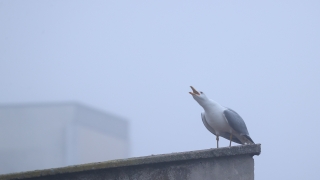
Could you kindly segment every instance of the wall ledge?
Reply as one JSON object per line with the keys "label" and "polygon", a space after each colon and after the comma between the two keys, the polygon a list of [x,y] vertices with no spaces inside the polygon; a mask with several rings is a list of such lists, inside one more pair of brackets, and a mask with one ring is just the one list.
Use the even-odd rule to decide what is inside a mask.
{"label": "wall ledge", "polygon": [[164,154],[147,156],[130,158],[126,159],[121,159],[102,162],[85,164],[64,167],[23,172],[7,174],[0,175],[0,180],[21,179],[42,177],[45,176],[52,176],[62,174],[66,174],[79,172],[99,170],[104,169],[124,167],[133,166],[153,164],[171,162],[186,161],[204,159],[213,158],[217,158],[229,156],[248,155],[252,156],[255,155],[259,155],[261,152],[261,144],[255,144],[253,145],[244,145],[228,147],[218,148],[214,148],[210,149],[193,151]]}

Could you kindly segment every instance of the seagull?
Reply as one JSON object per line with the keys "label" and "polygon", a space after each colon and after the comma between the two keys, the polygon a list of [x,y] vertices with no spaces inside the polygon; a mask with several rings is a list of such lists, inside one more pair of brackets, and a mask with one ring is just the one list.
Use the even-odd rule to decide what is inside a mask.
{"label": "seagull", "polygon": [[231,147],[231,141],[241,144],[254,144],[254,143],[250,136],[245,123],[238,113],[231,109],[226,107],[222,106],[216,102],[206,97],[204,93],[200,91],[197,91],[194,87],[190,86],[193,92],[189,92],[193,97],[199,104],[199,105],[203,107],[204,111],[201,115],[202,120],[205,126],[212,134],[216,135],[217,147],[219,149],[219,135],[230,141],[229,147]]}

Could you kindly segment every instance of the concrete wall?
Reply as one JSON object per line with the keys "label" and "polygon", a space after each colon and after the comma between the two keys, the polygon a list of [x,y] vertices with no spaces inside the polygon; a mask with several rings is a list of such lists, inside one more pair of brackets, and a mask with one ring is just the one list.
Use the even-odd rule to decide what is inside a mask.
{"label": "concrete wall", "polygon": [[236,146],[223,148],[168,154],[159,155],[117,160],[98,163],[87,164],[54,169],[43,170],[12,174],[0,175],[0,180],[24,179],[35,180],[119,180],[254,180],[254,162],[253,155],[259,155],[261,151],[261,146],[258,144],[254,145]]}
{"label": "concrete wall", "polygon": [[77,103],[49,103],[45,104],[6,105],[0,106],[0,174],[58,167],[84,163],[96,162],[129,157],[129,144],[128,125],[125,120]]}

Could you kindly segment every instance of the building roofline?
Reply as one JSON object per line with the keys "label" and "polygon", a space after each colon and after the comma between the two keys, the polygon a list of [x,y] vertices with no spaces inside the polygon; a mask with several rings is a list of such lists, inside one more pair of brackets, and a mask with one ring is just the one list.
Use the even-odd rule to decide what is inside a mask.
{"label": "building roofline", "polygon": [[63,174],[74,173],[88,171],[107,169],[114,168],[125,167],[163,163],[183,161],[205,159],[211,158],[213,159],[223,157],[247,155],[253,156],[254,155],[259,155],[261,152],[261,144],[255,144],[253,145],[244,145],[228,147],[193,151],[165,154],[155,155],[140,157],[124,159],[114,160],[97,163],[93,163],[57,168],[16,173],[0,175],[0,180],[21,179],[33,178]]}
{"label": "building roofline", "polygon": [[76,101],[64,101],[60,102],[33,102],[15,103],[9,103],[3,104],[5,103],[0,104],[0,109],[9,108],[17,108],[36,107],[41,107],[60,106],[72,106],[84,108],[88,109],[95,112],[101,113],[113,118],[118,119],[126,120],[127,119],[123,117],[115,114],[113,113],[108,112],[104,110],[99,109],[95,107]]}

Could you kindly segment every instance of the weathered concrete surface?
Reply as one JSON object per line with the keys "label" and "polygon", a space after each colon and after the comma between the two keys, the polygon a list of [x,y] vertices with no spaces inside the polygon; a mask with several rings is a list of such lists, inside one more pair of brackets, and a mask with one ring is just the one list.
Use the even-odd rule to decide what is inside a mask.
{"label": "weathered concrete surface", "polygon": [[0,180],[18,179],[51,180],[65,180],[69,179],[86,180],[160,180],[220,180],[224,179],[233,180],[254,180],[254,162],[252,156],[255,155],[259,155],[261,151],[261,147],[260,143],[255,145],[235,146],[231,147],[185,152],[158,155],[109,161],[99,163],[95,163],[51,169],[41,170],[10,174],[0,175]]}

